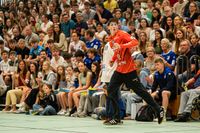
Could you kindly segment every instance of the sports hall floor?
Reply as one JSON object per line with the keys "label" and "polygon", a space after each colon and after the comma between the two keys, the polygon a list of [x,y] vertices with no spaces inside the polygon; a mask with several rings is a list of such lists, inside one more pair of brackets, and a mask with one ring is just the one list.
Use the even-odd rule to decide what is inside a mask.
{"label": "sports hall floor", "polygon": [[0,133],[200,133],[200,124],[199,122],[195,122],[177,123],[171,121],[165,122],[164,122],[160,125],[157,124],[157,122],[137,122],[132,120],[124,121],[123,125],[108,126],[102,125],[102,121],[91,119],[93,118],[76,118],[61,116],[34,116],[22,114],[10,114],[2,112],[0,112]]}

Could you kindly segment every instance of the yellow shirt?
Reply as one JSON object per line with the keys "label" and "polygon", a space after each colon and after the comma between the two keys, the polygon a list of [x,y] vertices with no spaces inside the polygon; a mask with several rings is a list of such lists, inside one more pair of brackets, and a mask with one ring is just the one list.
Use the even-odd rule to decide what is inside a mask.
{"label": "yellow shirt", "polygon": [[104,3],[104,7],[112,13],[114,10],[114,9],[118,7],[118,4],[116,0],[111,0],[109,4],[108,0],[106,0]]}

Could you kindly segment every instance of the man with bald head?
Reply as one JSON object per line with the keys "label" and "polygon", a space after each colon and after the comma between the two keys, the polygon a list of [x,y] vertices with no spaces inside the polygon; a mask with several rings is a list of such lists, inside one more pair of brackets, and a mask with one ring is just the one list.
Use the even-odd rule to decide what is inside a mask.
{"label": "man with bald head", "polygon": [[167,17],[171,17],[173,21],[173,19],[178,15],[174,13],[173,12],[173,11],[171,7],[170,6],[166,6],[165,8],[164,6],[164,16],[162,20],[161,21],[161,28],[163,28],[164,30],[166,23],[167,25],[167,20],[166,22],[167,18]]}
{"label": "man with bald head", "polygon": [[29,25],[25,27],[25,39],[26,45],[30,50],[31,46],[31,41],[34,40],[38,40],[39,42],[39,37],[36,33],[32,32],[32,29],[30,25]]}

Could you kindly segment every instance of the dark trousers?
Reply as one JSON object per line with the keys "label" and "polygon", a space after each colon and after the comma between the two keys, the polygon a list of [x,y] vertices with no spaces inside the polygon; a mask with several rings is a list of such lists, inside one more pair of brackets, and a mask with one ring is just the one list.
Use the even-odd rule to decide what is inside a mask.
{"label": "dark trousers", "polygon": [[151,96],[146,90],[142,84],[141,84],[136,72],[137,71],[133,71],[129,73],[123,74],[125,73],[120,73],[116,71],[115,71],[112,77],[109,85],[108,86],[108,91],[107,89],[108,94],[107,98],[110,101],[113,108],[113,116],[109,116],[109,118],[117,119],[120,120],[120,113],[118,101],[119,99],[119,94],[118,96],[119,89],[122,83],[125,83],[126,87],[133,90],[136,94],[143,98],[148,104],[152,106],[154,110],[158,113],[160,110],[160,106],[155,102]]}

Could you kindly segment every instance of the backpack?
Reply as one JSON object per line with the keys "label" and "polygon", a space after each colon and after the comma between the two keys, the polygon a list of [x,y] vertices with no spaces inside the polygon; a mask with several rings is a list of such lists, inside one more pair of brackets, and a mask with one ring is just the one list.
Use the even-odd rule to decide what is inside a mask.
{"label": "backpack", "polygon": [[136,121],[139,121],[152,122],[156,115],[155,116],[155,111],[153,109],[150,105],[145,105],[141,107],[138,111],[135,118]]}

